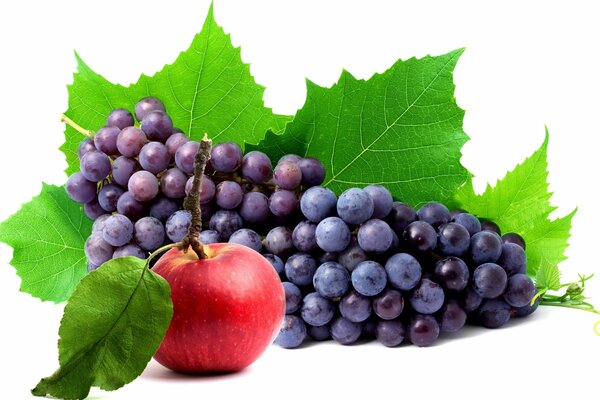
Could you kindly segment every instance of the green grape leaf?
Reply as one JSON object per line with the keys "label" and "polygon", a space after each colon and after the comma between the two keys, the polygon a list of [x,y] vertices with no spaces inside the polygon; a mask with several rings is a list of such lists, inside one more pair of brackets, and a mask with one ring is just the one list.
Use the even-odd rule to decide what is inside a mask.
{"label": "green grape leaf", "polygon": [[568,240],[570,236],[571,222],[576,210],[565,216],[554,220],[549,219],[550,213],[556,209],[550,203],[551,194],[548,189],[547,176],[547,149],[549,136],[546,131],[546,137],[541,147],[523,162],[517,166],[493,187],[489,185],[482,194],[476,194],[473,188],[472,181],[467,182],[456,194],[455,199],[456,206],[465,209],[481,218],[487,218],[498,224],[503,232],[515,232],[523,236],[527,244],[528,272],[530,276],[535,277],[540,266],[547,263],[556,266],[562,261],[566,259],[564,253],[568,245]]}
{"label": "green grape leaf", "polygon": [[169,285],[164,279],[147,268],[146,261],[131,256],[111,260],[81,280],[65,308],[59,331],[59,369],[49,377],[42,379],[32,391],[35,396],[51,396],[64,399],[83,399],[87,397],[92,386],[107,390],[115,390],[132,381],[140,375],[158,348],[166,332],[173,314]]}
{"label": "green grape leaf", "polygon": [[394,196],[415,206],[430,200],[444,201],[450,199],[470,175],[460,163],[461,148],[468,139],[462,127],[464,111],[457,106],[454,95],[453,70],[463,50],[459,49],[444,55],[419,59],[399,60],[390,69],[367,80],[357,79],[344,70],[339,81],[329,89],[307,81],[307,100],[292,122],[287,125],[284,133],[270,132],[260,144],[249,148],[264,151],[274,160],[289,152],[318,158],[326,165],[327,173],[324,185],[339,193],[350,187],[376,183],[385,185]]}
{"label": "green grape leaf", "polygon": [[[180,128],[193,138],[200,140],[205,132],[215,142],[232,140],[241,143],[258,143],[269,128],[279,133],[292,117],[273,114],[271,109],[265,107],[263,101],[264,87],[257,84],[250,73],[249,65],[242,62],[239,48],[233,47],[230,38],[215,21],[211,5],[201,32],[195,36],[189,49],[179,55],[173,64],[168,65],[151,77],[142,75],[137,82],[127,87],[110,82],[95,72],[77,55],[78,72],[74,74],[73,83],[68,86],[69,108],[64,114],[86,129],[96,130],[103,126],[109,112],[115,108],[133,109],[139,99],[151,95],[160,98],[164,103],[175,126]],[[70,175],[80,169],[76,150],[84,136],[68,126],[65,132],[65,143],[60,147],[67,159],[66,173]]]}
{"label": "green grape leaf", "polygon": [[87,261],[83,250],[85,241],[91,230],[92,223],[83,213],[80,205],[71,200],[63,187],[43,184],[41,193],[23,206],[19,211],[0,224],[0,240],[13,248],[13,258],[11,262],[22,280],[21,290],[45,301],[61,302],[67,299],[80,279],[87,273]]}
{"label": "green grape leaf", "polygon": [[561,286],[560,277],[560,272],[557,264],[553,264],[548,262],[543,258],[537,270],[535,278],[537,287],[541,289],[546,289],[555,291],[559,290]]}

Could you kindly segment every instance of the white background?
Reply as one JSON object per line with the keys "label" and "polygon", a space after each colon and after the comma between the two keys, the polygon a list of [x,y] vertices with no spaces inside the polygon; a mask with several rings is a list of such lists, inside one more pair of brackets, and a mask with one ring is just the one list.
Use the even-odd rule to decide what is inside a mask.
{"label": "white background", "polygon": [[[479,187],[498,178],[540,146],[546,123],[551,133],[549,149],[550,181],[557,216],[565,215],[578,205],[567,261],[561,265],[566,278],[598,271],[598,168],[600,68],[598,11],[591,2],[542,2],[382,1],[346,2],[216,1],[215,17],[232,38],[259,83],[266,86],[265,103],[279,113],[293,114],[305,101],[305,77],[321,85],[332,85],[344,67],[361,79],[386,70],[396,59],[443,53],[462,46],[468,48],[457,65],[455,75],[457,101],[466,111],[464,126],[471,139],[464,148],[463,164],[476,174]],[[530,319],[496,331],[473,329],[423,350],[412,346],[391,349],[375,344],[347,347],[329,343],[288,351],[272,346],[259,361],[242,373],[216,378],[175,376],[153,362],[140,379],[114,394],[93,390],[93,399],[226,398],[320,398],[447,397],[501,399],[514,396],[557,399],[576,394],[581,399],[597,398],[597,375],[600,368],[600,338],[591,330],[598,316],[578,311],[544,308]],[[58,148],[64,138],[57,116],[67,108],[67,86],[76,67],[73,52],[75,48],[91,67],[112,81],[128,85],[142,73],[152,74],[185,50],[205,18],[208,1],[38,1],[4,1],[0,7],[0,178],[0,221],[5,219],[40,191],[41,182],[64,184],[66,163]],[[20,282],[10,265],[11,248],[0,244],[0,371],[0,399],[24,399],[39,379],[56,369],[56,340],[62,307],[38,301],[18,291]],[[589,291],[600,307],[600,278],[592,282]]]}

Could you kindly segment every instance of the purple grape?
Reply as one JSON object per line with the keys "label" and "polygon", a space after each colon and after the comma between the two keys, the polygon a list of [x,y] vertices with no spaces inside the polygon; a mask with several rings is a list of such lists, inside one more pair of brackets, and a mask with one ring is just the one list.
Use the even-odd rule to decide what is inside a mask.
{"label": "purple grape", "polygon": [[149,112],[142,120],[140,127],[146,134],[149,140],[165,143],[165,142],[173,132],[173,124],[171,119],[164,111],[158,110]]}
{"label": "purple grape", "polygon": [[110,127],[116,127],[119,129],[123,129],[130,126],[134,126],[134,120],[131,112],[122,108],[118,108],[111,111],[108,116],[106,121],[106,125]]}
{"label": "purple grape", "polygon": [[262,242],[260,237],[255,231],[246,228],[242,228],[234,232],[230,237],[228,242],[242,245],[250,248],[260,253],[262,250]]}
{"label": "purple grape", "polygon": [[135,157],[139,155],[140,151],[147,141],[147,138],[145,134],[141,129],[134,127],[125,127],[119,134],[117,138],[117,148],[121,155],[127,157]]}
{"label": "purple grape", "polygon": [[243,222],[241,218],[238,213],[234,211],[224,210],[218,210],[210,219],[209,226],[211,230],[217,231],[220,235],[223,241],[228,241],[231,235],[236,231],[242,228]]}
{"label": "purple grape", "polygon": [[242,151],[238,144],[233,142],[223,142],[212,147],[210,162],[215,171],[219,172],[230,173],[234,171],[240,167],[242,162]]}
{"label": "purple grape", "polygon": [[322,162],[317,159],[309,157],[298,160],[297,164],[301,171],[302,176],[301,183],[304,187],[311,187],[321,185],[324,180],[325,176],[325,169]]}
{"label": "purple grape", "polygon": [[103,239],[101,234],[92,234],[86,241],[84,246],[84,250],[86,257],[91,264],[98,266],[100,266],[111,259],[113,255],[113,247]]}
{"label": "purple grape", "polygon": [[160,100],[155,97],[147,97],[142,99],[135,105],[135,115],[137,120],[141,121],[145,118],[148,113],[158,110],[162,111],[166,111],[164,104]]}
{"label": "purple grape", "polygon": [[338,317],[331,323],[330,328],[330,333],[333,339],[337,342],[344,345],[348,345],[353,343],[357,341],[360,337],[362,332],[361,325],[357,323],[350,321],[343,317]]}
{"label": "purple grape", "polygon": [[478,321],[481,325],[487,328],[494,329],[499,328],[506,324],[509,320],[511,315],[511,306],[503,300],[499,299],[488,299],[490,300],[485,300],[476,312]]}
{"label": "purple grape", "polygon": [[261,223],[267,220],[269,216],[268,198],[263,193],[257,192],[250,192],[245,194],[242,200],[239,212],[244,220],[249,223]]}
{"label": "purple grape", "polygon": [[135,159],[120,156],[113,162],[112,167],[112,177],[114,182],[124,187],[126,187],[130,178],[133,174],[141,169],[140,165],[138,163]]}
{"label": "purple grape", "polygon": [[363,322],[369,318],[372,310],[370,298],[361,294],[355,290],[351,290],[340,300],[339,309],[342,316],[352,322]]}
{"label": "purple grape", "polygon": [[317,186],[308,189],[302,196],[300,200],[300,207],[303,214],[310,222],[318,223],[328,217],[335,215],[336,209],[337,197],[330,189]]}
{"label": "purple grape", "polygon": [[527,306],[531,301],[537,292],[535,285],[531,279],[526,274],[515,274],[508,279],[507,285],[504,294],[504,300],[512,306],[518,308]]}
{"label": "purple grape", "polygon": [[283,258],[287,257],[294,249],[292,238],[292,231],[286,227],[280,226],[274,228],[268,232],[265,241],[265,248],[268,252]]}
{"label": "purple grape", "polygon": [[178,168],[184,172],[191,175],[194,171],[194,163],[196,155],[199,149],[199,142],[189,141],[179,147],[175,154],[175,162]]}
{"label": "purple grape", "polygon": [[417,259],[411,255],[406,253],[398,253],[389,258],[385,266],[386,271],[391,285],[396,288],[402,290],[409,290],[414,288],[418,284],[421,279],[422,274],[421,271],[421,266]]}
{"label": "purple grape", "polygon": [[179,148],[190,140],[185,134],[181,133],[174,133],[166,140],[165,145],[167,148],[171,159],[174,159],[176,153]]}
{"label": "purple grape", "polygon": [[150,142],[145,144],[140,151],[139,158],[139,162],[142,168],[154,174],[157,174],[166,169],[170,162],[170,156],[167,147],[163,144],[159,142]]}
{"label": "purple grape", "polygon": [[67,193],[70,198],[76,202],[81,203],[87,203],[92,201],[96,198],[97,188],[97,184],[88,180],[84,177],[82,173],[78,172],[70,176],[65,185]]}
{"label": "purple grape", "polygon": [[502,252],[500,257],[497,262],[506,272],[509,276],[516,274],[522,274],[526,273],[527,261],[526,254],[523,248],[517,244],[513,243],[504,243],[502,246]]}
{"label": "purple grape", "polygon": [[149,216],[153,217],[164,223],[174,212],[180,209],[180,205],[174,200],[163,196],[157,196],[152,202],[149,211]]}
{"label": "purple grape", "polygon": [[469,251],[469,255],[472,261],[477,264],[490,263],[496,263],[501,256],[503,248],[501,239],[497,234],[492,232],[484,230],[472,236]]}
{"label": "purple grape", "polygon": [[313,257],[306,253],[296,253],[287,259],[285,263],[285,274],[289,281],[297,285],[302,286],[310,285],[313,281],[313,277],[317,268],[317,264]]}
{"label": "purple grape", "polygon": [[81,172],[87,180],[94,182],[98,182],[106,178],[111,171],[111,166],[109,157],[105,154],[99,151],[90,151],[83,156],[80,162],[80,166]]}
{"label": "purple grape", "polygon": [[171,241],[176,243],[181,241],[187,234],[190,226],[192,217],[190,212],[185,210],[180,210],[171,215],[165,224],[165,228],[167,236]]}
{"label": "purple grape", "polygon": [[466,322],[467,316],[466,312],[461,308],[459,304],[456,300],[451,299],[441,308],[439,319],[440,331],[443,332],[453,333],[458,331],[464,326]]}
{"label": "purple grape", "polygon": [[464,213],[460,213],[452,218],[452,222],[459,224],[465,227],[471,236],[472,236],[481,231],[481,224],[479,220],[473,215],[468,213],[462,212]]}
{"label": "purple grape", "polygon": [[328,217],[321,221],[317,226],[315,233],[318,246],[323,250],[329,252],[338,252],[344,250],[350,242],[351,238],[351,234],[350,230],[346,224],[342,219],[335,217]]}
{"label": "purple grape", "polygon": [[394,347],[400,345],[404,341],[405,335],[405,331],[404,326],[402,322],[398,320],[392,320],[388,321],[379,321],[376,326],[375,334],[376,338],[379,342],[385,346],[390,347]]}
{"label": "purple grape", "polygon": [[286,161],[279,164],[275,167],[273,174],[273,180],[277,186],[285,190],[293,190],[299,186],[301,182],[302,178],[302,173],[300,168],[298,164]]}
{"label": "purple grape", "polygon": [[278,160],[278,164],[285,162],[287,162],[298,163],[303,158],[295,154],[287,154],[283,156]]}
{"label": "purple grape", "polygon": [[103,185],[98,194],[98,201],[101,207],[107,212],[113,212],[117,210],[118,199],[123,195],[124,191],[120,186],[115,185],[111,184]]}
{"label": "purple grape", "polygon": [[111,245],[117,247],[122,246],[130,242],[133,236],[134,225],[125,215],[115,214],[109,217],[105,222],[103,232],[103,239]]}
{"label": "purple grape", "polygon": [[435,202],[425,203],[418,211],[417,214],[420,220],[428,223],[435,228],[450,221],[450,213],[447,207],[440,203]]}
{"label": "purple grape", "polygon": [[387,277],[385,269],[378,263],[374,261],[365,261],[356,266],[356,267],[352,272],[351,277],[352,285],[356,291],[366,296],[375,296],[382,292],[387,283]]}
{"label": "purple grape", "polygon": [[90,151],[97,150],[94,144],[94,143],[93,139],[89,138],[85,138],[79,145],[77,150],[78,158],[81,159],[86,153]]}
{"label": "purple grape", "polygon": [[90,202],[84,204],[83,208],[86,215],[89,219],[94,220],[95,220],[102,215],[106,214],[106,212],[100,205],[96,199],[95,199]]}
{"label": "purple grape", "polygon": [[495,233],[498,235],[501,235],[501,230],[499,226],[495,223],[491,221],[487,220],[483,220],[482,222],[481,220],[481,230],[490,232]]}
{"label": "purple grape", "polygon": [[308,327],[308,334],[313,340],[318,341],[324,341],[329,339],[330,338],[330,334],[329,332],[330,328],[328,324],[319,327],[311,326]]}
{"label": "purple grape", "polygon": [[170,168],[161,175],[160,182],[160,187],[163,194],[168,197],[173,199],[177,199],[185,197],[185,187],[188,180],[187,175],[177,168]]}
{"label": "purple grape", "polygon": [[390,226],[397,234],[401,235],[409,224],[416,221],[418,217],[416,211],[410,206],[400,202],[394,202],[391,210],[386,218],[386,220]]}
{"label": "purple grape", "polygon": [[299,251],[306,252],[311,252],[317,248],[316,235],[315,237],[316,228],[316,224],[307,221],[303,221],[298,224],[294,229],[292,235],[292,240],[295,246]]}
{"label": "purple grape", "polygon": [[92,234],[99,234],[101,235],[104,228],[104,225],[106,221],[111,215],[112,214],[104,214],[100,216],[94,221],[94,222],[92,226]]}
{"label": "purple grape", "polygon": [[407,245],[416,250],[423,253],[431,252],[435,249],[437,242],[437,234],[433,226],[423,221],[415,221],[406,227],[403,234],[403,238]]}
{"label": "purple grape", "polygon": [[374,210],[374,204],[370,195],[362,189],[354,188],[350,188],[343,192],[339,197],[337,203],[337,210],[339,217],[347,223],[353,225],[361,224],[371,218]]}
{"label": "purple grape", "polygon": [[290,349],[299,347],[303,343],[307,336],[307,329],[305,323],[298,317],[294,315],[286,315],[277,338],[275,339],[275,343],[284,348]]}
{"label": "purple grape", "polygon": [[263,254],[263,257],[269,261],[278,274],[282,274],[284,271],[284,264],[280,257],[276,256],[276,255],[268,253],[264,253],[266,254]]}
{"label": "purple grape", "polygon": [[393,199],[390,192],[384,187],[380,185],[370,185],[366,187],[365,186],[364,191],[372,198],[374,206],[373,214],[371,218],[376,219],[380,219],[384,218],[389,214],[392,209],[393,205]]}
{"label": "purple grape", "polygon": [[404,307],[404,300],[401,293],[399,291],[392,289],[386,289],[373,300],[373,310],[378,317],[385,320],[392,320],[398,317],[402,314]]}
{"label": "purple grape", "polygon": [[115,249],[112,258],[116,258],[129,256],[136,257],[142,259],[146,259],[146,253],[138,246],[134,244],[128,244],[126,245]]}
{"label": "purple grape", "polygon": [[358,231],[357,236],[360,247],[367,252],[383,253],[389,249],[393,240],[393,232],[387,223],[379,219],[370,219],[361,225]]}
{"label": "purple grape", "polygon": [[252,151],[243,156],[241,167],[241,173],[250,183],[259,183],[267,180],[273,172],[271,161],[267,155],[259,151]]}
{"label": "purple grape", "polygon": [[242,201],[244,194],[242,189],[240,185],[233,181],[221,181],[216,187],[215,198],[217,205],[223,209],[234,209],[238,207]]}
{"label": "purple grape", "polygon": [[408,339],[414,344],[420,347],[424,347],[432,345],[436,341],[439,336],[440,330],[439,326],[435,318],[430,315],[415,315],[410,321],[408,328]]}
{"label": "purple grape", "polygon": [[409,299],[411,305],[416,312],[423,314],[432,314],[438,311],[444,303],[445,297],[444,291],[440,285],[426,278],[423,278],[418,286],[411,292]]}
{"label": "purple grape", "polygon": [[301,308],[301,315],[303,320],[310,325],[315,326],[322,326],[330,322],[334,315],[335,309],[333,302],[328,299],[323,297],[316,293],[309,293],[304,297]]}
{"label": "purple grape", "polygon": [[461,306],[465,311],[469,313],[475,310],[480,306],[483,299],[479,293],[472,288],[468,287],[465,291],[461,293],[459,298]]}
{"label": "purple grape", "polygon": [[462,225],[455,223],[449,223],[443,224],[438,228],[438,246],[439,250],[443,255],[452,256],[463,256],[469,248],[470,244],[470,236],[468,230]]}
{"label": "purple grape", "polygon": [[352,243],[340,253],[338,259],[339,263],[343,265],[349,272],[353,271],[357,265],[369,258],[363,249],[356,243]]}
{"label": "purple grape", "polygon": [[284,290],[286,302],[286,314],[291,314],[295,312],[299,309],[302,302],[302,294],[300,290],[297,286],[290,282],[284,282],[282,283]]}
{"label": "purple grape", "polygon": [[146,205],[136,200],[130,192],[126,192],[118,198],[117,207],[118,214],[122,214],[134,221],[139,219],[146,215]]}
{"label": "purple grape", "polygon": [[117,127],[111,126],[106,126],[99,129],[96,133],[94,137],[94,144],[96,149],[108,155],[114,155],[118,154],[117,144],[117,138],[121,130]]}
{"label": "purple grape", "polygon": [[91,272],[99,268],[99,266],[92,263],[88,261],[87,264],[87,271],[90,272]]}
{"label": "purple grape", "polygon": [[458,291],[465,289],[469,282],[469,269],[463,260],[457,257],[451,256],[438,261],[435,266],[434,274],[437,281],[446,289]]}
{"label": "purple grape", "polygon": [[[219,233],[215,231],[211,230],[202,230],[200,234],[200,239],[201,243],[206,244],[220,243],[221,241]],[[266,259],[266,254],[265,257]]]}
{"label": "purple grape", "polygon": [[525,241],[523,237],[516,233],[508,233],[502,236],[503,243],[511,243],[515,244],[519,246],[524,250],[526,249],[526,245]]}
{"label": "purple grape", "polygon": [[495,298],[503,294],[507,284],[507,275],[503,268],[496,264],[492,263],[485,263],[476,268],[473,273],[473,288],[485,299],[490,299]]}
{"label": "purple grape", "polygon": [[350,286],[350,276],[347,270],[340,264],[336,262],[325,262],[318,267],[313,277],[313,285],[317,293],[322,296],[328,298],[338,298],[344,295]]}
{"label": "purple grape", "polygon": [[132,175],[128,183],[128,189],[135,199],[141,202],[150,201],[157,196],[159,189],[159,184],[155,175],[147,171],[138,171]]}
{"label": "purple grape", "polygon": [[294,214],[298,210],[299,206],[299,202],[295,192],[288,190],[280,190],[275,192],[270,196],[269,201],[269,209],[273,215],[278,216],[276,217],[286,218]]}
{"label": "purple grape", "polygon": [[144,250],[153,251],[159,248],[164,243],[165,237],[165,230],[162,223],[157,219],[153,217],[145,217],[138,220],[135,224],[135,231],[134,238],[136,243]]}

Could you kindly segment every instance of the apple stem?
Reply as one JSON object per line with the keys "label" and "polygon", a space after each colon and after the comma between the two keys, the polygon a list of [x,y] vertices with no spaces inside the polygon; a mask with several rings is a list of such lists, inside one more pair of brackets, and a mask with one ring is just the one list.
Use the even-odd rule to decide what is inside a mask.
{"label": "apple stem", "polygon": [[204,172],[206,164],[210,158],[211,146],[211,141],[205,134],[200,143],[200,146],[195,158],[194,165],[194,177],[191,190],[184,200],[184,209],[190,212],[192,216],[192,220],[187,234],[182,241],[181,247],[186,253],[190,246],[200,259],[204,259],[208,258],[200,241],[200,235],[202,228],[202,219],[200,201],[200,196],[201,182]]}
{"label": "apple stem", "polygon": [[91,130],[87,130],[82,127],[76,123],[68,117],[66,115],[62,114],[60,118],[60,122],[64,123],[69,126],[76,130],[76,131],[89,138],[93,138],[95,134],[95,132]]}

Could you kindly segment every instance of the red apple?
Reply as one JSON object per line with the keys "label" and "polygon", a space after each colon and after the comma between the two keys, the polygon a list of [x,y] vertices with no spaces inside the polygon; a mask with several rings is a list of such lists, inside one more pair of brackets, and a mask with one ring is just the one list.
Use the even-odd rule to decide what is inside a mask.
{"label": "red apple", "polygon": [[153,266],[153,271],[161,275],[170,284],[174,314],[166,335],[154,358],[164,366],[177,372],[192,373],[238,371],[252,364],[274,340],[282,323],[285,313],[285,297],[283,287],[276,272],[270,263],[259,253],[247,247],[236,244],[220,243],[203,246],[208,258],[200,260],[192,250],[186,253],[177,249],[171,249]]}

